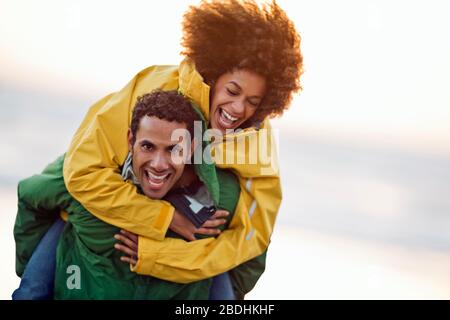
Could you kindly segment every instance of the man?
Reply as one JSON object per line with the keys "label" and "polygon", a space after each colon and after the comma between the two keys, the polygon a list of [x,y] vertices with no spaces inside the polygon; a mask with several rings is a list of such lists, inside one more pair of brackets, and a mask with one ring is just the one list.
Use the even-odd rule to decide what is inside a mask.
{"label": "man", "polygon": [[[40,265],[32,262],[35,255],[39,258],[39,252],[47,252],[40,259],[51,260],[50,248],[45,248],[47,234],[39,245],[32,259],[28,261],[43,233],[54,220],[59,211],[64,210],[67,214],[67,222],[59,243],[56,258],[55,299],[208,299],[213,279],[207,279],[187,284],[179,284],[133,273],[125,262],[137,256],[121,257],[120,251],[114,249],[115,241],[113,236],[119,233],[119,229],[99,220],[91,214],[66,191],[62,174],[63,156],[59,159],[44,170],[43,174],[25,180],[19,184],[19,210],[15,227],[17,254],[16,272],[21,275],[26,265]],[[213,165],[202,164],[193,166],[185,164],[195,148],[196,141],[191,140],[191,151],[180,149],[178,141],[172,141],[172,132],[183,129],[193,137],[193,124],[200,116],[185,98],[174,92],[157,91],[139,98],[135,107],[128,136],[129,148],[130,153],[122,169],[122,177],[138,187],[140,192],[154,199],[161,199],[169,194],[168,199],[176,199],[180,192],[189,193],[206,206],[212,203],[218,208],[234,212],[239,195],[239,186],[235,178],[231,173],[215,169]],[[258,260],[253,260],[235,269],[233,273],[233,280],[240,296],[252,287],[263,271],[265,254]],[[206,235],[215,235],[221,232],[216,229],[225,223],[223,210],[218,210],[201,228],[195,228],[194,232]],[[220,200],[215,202],[207,190],[220,189]],[[127,253],[127,238],[115,237],[122,241],[122,245],[116,244],[117,248]],[[177,222],[168,236],[177,237]],[[196,173],[204,177],[205,184],[199,183]],[[54,224],[52,228],[61,230],[63,222]],[[26,269],[21,286],[29,280]],[[176,163],[172,160],[177,155],[185,160]],[[179,225],[183,225],[184,216],[178,215]],[[43,285],[48,285],[48,278],[43,277]],[[14,295],[20,299],[20,288]],[[38,284],[31,290],[37,290],[42,284]],[[51,243],[56,241],[49,236]],[[44,246],[43,250],[38,250],[40,246]],[[37,280],[32,279],[36,285]]]}

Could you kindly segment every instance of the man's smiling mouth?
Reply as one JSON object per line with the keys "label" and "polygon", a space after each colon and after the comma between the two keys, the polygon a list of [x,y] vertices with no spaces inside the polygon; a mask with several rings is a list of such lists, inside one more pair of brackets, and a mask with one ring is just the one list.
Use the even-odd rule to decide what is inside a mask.
{"label": "man's smiling mouth", "polygon": [[158,174],[153,173],[149,170],[144,170],[146,178],[148,183],[151,187],[158,188],[162,187],[165,182],[167,181],[171,174],[172,173]]}

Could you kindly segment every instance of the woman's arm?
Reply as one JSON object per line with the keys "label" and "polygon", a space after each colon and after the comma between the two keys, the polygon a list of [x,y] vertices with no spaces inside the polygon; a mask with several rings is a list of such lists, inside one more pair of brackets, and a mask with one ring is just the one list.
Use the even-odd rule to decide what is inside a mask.
{"label": "woman's arm", "polygon": [[[262,254],[267,249],[273,229],[282,197],[276,157],[276,151],[269,136],[267,155],[273,158],[270,165],[254,164],[250,165],[234,163],[217,165],[226,168],[233,169],[239,176],[241,191],[239,200],[234,216],[228,229],[215,239],[205,239],[189,242],[177,239],[166,239],[162,242],[139,236],[139,244],[138,261],[133,271],[141,274],[150,275],[167,280],[187,283],[198,280],[211,277],[234,268],[239,265]],[[239,135],[259,135],[261,131],[250,130]],[[268,123],[263,127],[268,127]]]}
{"label": "woman's arm", "polygon": [[[216,238],[211,238],[188,242],[180,239],[173,239],[167,238],[163,241],[157,241],[144,237],[139,236],[138,261],[132,270],[140,274],[149,275],[166,280],[187,283],[211,277],[232,269],[241,264],[260,255],[267,249],[278,209],[281,201],[281,190],[277,179],[264,178],[258,181],[253,181],[250,191],[242,190],[236,211],[229,228],[223,232]],[[256,207],[252,207],[253,199],[258,199]],[[245,180],[241,180],[241,187],[246,185]],[[273,198],[269,204],[264,201]],[[258,198],[253,198],[254,191]]]}
{"label": "woman's arm", "polygon": [[165,90],[176,89],[178,85],[177,67],[160,67],[156,66],[145,69],[138,74],[120,91],[104,98],[92,106],[75,135],[67,152],[64,165],[64,178],[68,191],[77,200],[88,210],[98,218],[110,224],[156,240],[163,240],[172,218],[174,210],[172,206],[165,201],[153,200],[138,193],[136,187],[130,183],[124,182],[120,175],[119,168],[123,163],[128,153],[127,133],[131,117],[132,109],[138,96],[151,91],[156,88],[161,88]]}

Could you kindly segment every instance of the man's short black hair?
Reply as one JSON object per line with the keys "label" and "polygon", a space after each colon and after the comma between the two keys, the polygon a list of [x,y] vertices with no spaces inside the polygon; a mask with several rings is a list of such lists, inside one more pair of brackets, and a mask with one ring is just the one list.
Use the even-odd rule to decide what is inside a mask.
{"label": "man's short black hair", "polygon": [[194,134],[194,121],[201,121],[200,117],[194,109],[189,100],[176,91],[170,91],[156,90],[138,98],[133,112],[131,124],[131,131],[133,135],[133,144],[134,144],[140,121],[145,116],[154,117],[171,122],[173,121],[186,124],[188,130],[193,138]]}

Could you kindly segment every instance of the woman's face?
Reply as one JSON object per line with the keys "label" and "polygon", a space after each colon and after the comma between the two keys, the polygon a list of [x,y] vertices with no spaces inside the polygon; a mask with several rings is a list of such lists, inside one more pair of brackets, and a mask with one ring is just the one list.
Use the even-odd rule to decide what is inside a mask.
{"label": "woman's face", "polygon": [[265,94],[266,88],[266,82],[265,78],[258,74],[248,70],[243,69],[224,74],[218,78],[216,83],[213,89],[210,112],[210,120],[211,128],[220,130],[224,135],[227,129],[236,129],[254,114],[261,102]]}

